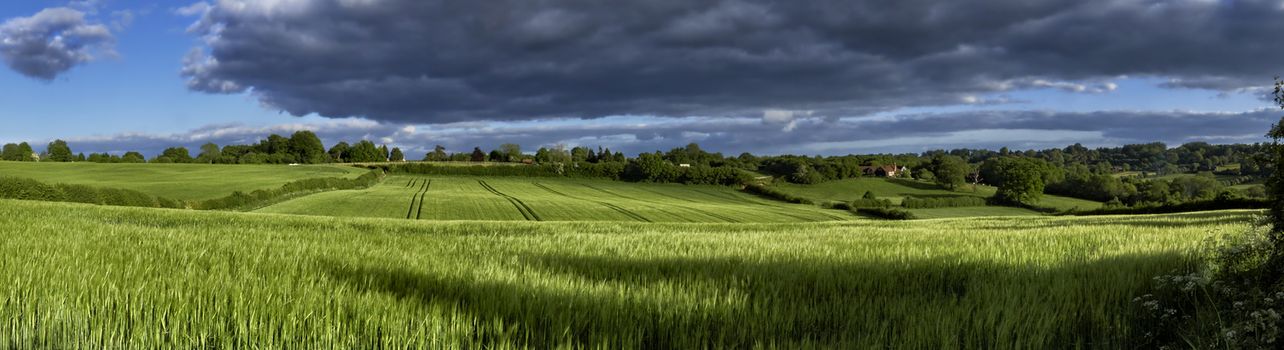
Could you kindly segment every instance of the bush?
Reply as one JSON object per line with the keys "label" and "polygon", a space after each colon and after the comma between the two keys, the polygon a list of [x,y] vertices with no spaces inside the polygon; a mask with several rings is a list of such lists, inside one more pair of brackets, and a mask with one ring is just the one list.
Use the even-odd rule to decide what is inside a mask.
{"label": "bush", "polygon": [[744,191],[752,194],[771,199],[790,203],[803,204],[814,204],[814,202],[806,198],[795,196],[766,186],[755,184],[750,184],[745,186]]}
{"label": "bush", "polygon": [[100,195],[99,190],[89,186],[72,184],[58,184],[54,186],[62,193],[63,200],[67,202],[94,204],[104,204]]}
{"label": "bush", "polygon": [[907,197],[902,202],[902,206],[906,208],[915,209],[942,208],[987,206],[987,201],[985,198],[968,196],[953,196],[951,197]]}
{"label": "bush", "polygon": [[858,208],[886,208],[894,205],[888,200],[884,199],[873,199],[863,198],[851,202],[849,207]]}
{"label": "bush", "polygon": [[877,218],[889,220],[912,220],[916,218],[911,212],[902,209],[890,208],[856,208],[856,213]]}
{"label": "bush", "polygon": [[248,193],[237,191],[228,196],[192,203],[195,209],[213,210],[236,209],[262,205],[289,196],[309,192],[327,190],[343,190],[367,188],[376,185],[385,175],[382,170],[373,170],[354,179],[338,178],[322,178],[306,179],[289,182],[276,189],[266,190],[258,190]]}
{"label": "bush", "polygon": [[1070,215],[1125,215],[1148,214],[1158,214],[1235,209],[1263,209],[1269,206],[1269,201],[1258,199],[1237,198],[1233,199],[1226,199],[1166,204],[1126,207],[1105,207],[1095,210],[1071,212]]}
{"label": "bush", "polygon": [[0,177],[0,198],[27,200],[56,201],[63,201],[61,193],[54,187],[35,180],[23,178],[9,177]]}

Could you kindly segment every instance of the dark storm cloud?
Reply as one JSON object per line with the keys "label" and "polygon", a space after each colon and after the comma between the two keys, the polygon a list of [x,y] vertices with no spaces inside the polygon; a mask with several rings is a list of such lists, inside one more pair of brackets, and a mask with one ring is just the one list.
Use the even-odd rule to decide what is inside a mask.
{"label": "dark storm cloud", "polygon": [[523,120],[552,117],[600,117],[610,115],[697,116],[761,116],[766,109],[809,111],[818,116],[850,116],[902,107],[973,103],[977,94],[1024,88],[1052,88],[1080,92],[1110,91],[1106,81],[1123,75],[1169,77],[1169,86],[1232,90],[1264,85],[1273,73],[1284,71],[1284,41],[1284,6],[1280,1],[1136,0],[997,0],[911,1],[835,0],[789,1],[756,0],[548,1],[504,0],[313,0],[269,1],[223,0],[214,4],[188,7],[183,13],[203,13],[191,29],[206,43],[186,59],[183,72],[193,90],[220,93],[252,91],[267,104],[298,116],[314,112],[327,117],[359,116],[390,122],[441,123],[474,120]]}
{"label": "dark storm cloud", "polygon": [[43,10],[30,17],[22,17],[9,19],[0,24],[0,58],[12,69],[29,77],[46,80],[50,80],[76,66],[93,60],[96,52],[111,53],[114,38],[107,26],[89,22],[85,17],[85,13],[75,9],[59,7]]}
{"label": "dark storm cloud", "polygon": [[591,121],[554,120],[508,123],[477,123],[469,122],[414,126],[350,119],[260,127],[237,125],[216,125],[170,135],[128,134],[67,139],[78,152],[121,152],[135,150],[152,155],[169,146],[181,145],[194,149],[207,141],[222,145],[254,143],[272,133],[287,135],[298,130],[314,130],[326,144],[364,139],[400,147],[415,159],[438,144],[460,153],[478,146],[488,150],[502,143],[519,143],[529,152],[546,145],[603,146],[630,154],[666,150],[692,142],[700,143],[705,149],[732,154],[747,152],[758,154],[819,154],[830,155],[854,153],[911,152],[950,148],[1029,149],[1058,148],[1078,142],[1093,147],[1160,141],[1173,145],[1195,141],[1218,143],[1263,142],[1263,134],[1280,116],[1279,111],[1263,110],[1241,113],[1139,112],[1060,113],[1056,112],[999,111],[923,114],[838,120],[811,116],[798,116],[786,123],[760,118],[717,118],[713,117],[645,118],[610,117]]}

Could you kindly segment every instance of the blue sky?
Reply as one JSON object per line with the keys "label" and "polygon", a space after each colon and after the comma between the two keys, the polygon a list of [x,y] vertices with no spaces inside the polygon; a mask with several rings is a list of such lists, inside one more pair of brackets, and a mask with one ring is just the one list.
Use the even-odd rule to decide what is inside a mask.
{"label": "blue sky", "polygon": [[[1248,68],[1229,52],[1172,64],[1159,64],[1137,54],[1090,47],[1084,54],[1041,46],[1074,40],[1031,34],[1028,25],[922,49],[878,45],[889,40],[855,28],[831,38],[780,38],[709,29],[729,23],[752,27],[787,22],[795,9],[772,1],[692,1],[701,17],[626,18],[653,26],[659,34],[679,33],[684,46],[663,56],[628,58],[627,64],[609,66],[619,55],[657,40],[640,37],[615,38],[613,42],[637,41],[626,49],[567,32],[583,26],[607,33],[592,9],[566,7],[505,15],[503,23],[525,24],[521,31],[426,37],[442,30],[431,25],[355,42],[326,26],[326,22],[363,10],[367,17],[343,18],[365,32],[385,34],[381,19],[430,10],[413,1],[379,0],[352,5],[338,0],[266,1],[245,10],[239,0],[212,1],[204,12],[180,16],[177,9],[197,2],[102,0],[98,1],[13,1],[0,3],[0,22],[33,16],[49,8],[67,8],[85,14],[84,24],[109,27],[112,38],[93,52],[94,58],[60,71],[51,81],[0,66],[0,142],[71,140],[73,148],[83,152],[139,150],[153,154],[166,145],[249,142],[271,133],[313,128],[329,143],[364,138],[422,152],[439,143],[459,151],[518,140],[529,148],[557,144],[604,146],[634,152],[669,148],[695,141],[721,152],[832,154],[917,151],[956,147],[1053,148],[1076,142],[1098,146],[1157,141],[1257,142],[1276,115],[1263,90],[1284,67],[1274,62]],[[805,50],[840,42],[850,47],[828,56],[854,57],[851,65],[888,65],[898,74],[886,76],[814,61]],[[750,54],[764,45],[795,57],[747,60],[725,55],[683,56],[701,67],[683,66],[672,57],[711,53],[710,47],[734,46]],[[1283,9],[1262,19],[1193,4],[1170,11],[1218,11],[1210,22],[1282,19]],[[551,26],[541,18],[574,12],[585,25],[574,28]],[[1080,21],[1096,20],[1068,5],[1039,15],[1045,21],[1081,15]],[[1259,52],[1260,44],[1283,45],[1240,36],[1227,51]],[[1065,122],[1075,120],[1129,120],[1131,124],[1095,129]],[[923,119],[948,121],[956,130],[913,126]],[[1192,51],[1177,51],[1184,44],[1203,46],[1195,35],[1165,59],[1179,61]],[[454,59],[476,48],[510,54]],[[585,60],[557,68],[552,76],[541,70],[574,56]],[[1014,57],[1021,47],[1039,46],[1039,56]],[[423,68],[392,58],[422,55]],[[940,72],[928,65],[938,59],[959,71]],[[195,47],[207,61],[199,64],[184,60]],[[274,47],[246,48],[272,40],[293,40]],[[1155,45],[1173,46],[1170,36],[1156,34]],[[508,39],[529,40],[551,47],[509,44]],[[845,80],[805,73],[828,69]],[[968,120],[989,120],[984,128],[968,128]],[[801,39],[817,41],[815,46],[792,48]],[[235,89],[209,88],[223,82],[234,82]],[[606,70],[574,70],[600,63]],[[205,69],[195,74],[181,74],[185,67]],[[1061,52],[1065,57],[1047,60],[1048,52]],[[259,28],[288,28],[269,35]],[[738,71],[716,69],[722,61]],[[698,51],[683,52],[691,45],[705,45]],[[533,67],[515,74],[512,66]],[[861,58],[877,53],[881,61]],[[995,57],[976,47],[990,47]],[[366,45],[385,39],[389,45]],[[1127,6],[1115,15],[1129,15]]]}

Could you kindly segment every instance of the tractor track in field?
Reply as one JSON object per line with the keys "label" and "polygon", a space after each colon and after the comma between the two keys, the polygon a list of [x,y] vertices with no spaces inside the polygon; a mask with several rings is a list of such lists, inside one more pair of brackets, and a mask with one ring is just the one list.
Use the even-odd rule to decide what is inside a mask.
{"label": "tractor track in field", "polygon": [[526,220],[531,221],[543,221],[543,219],[537,214],[525,203],[519,199],[503,193],[499,191],[484,181],[478,179],[478,182],[483,188],[492,193],[506,199],[516,207]]}
{"label": "tractor track in field", "polygon": [[534,185],[551,193],[573,199],[577,200],[590,202],[599,204],[615,211],[632,219],[644,222],[653,222],[653,221],[637,213],[608,202],[583,199],[560,192],[552,189],[542,184],[533,181]]}
{"label": "tractor track in field", "polygon": [[[613,196],[630,200],[657,204],[673,206],[691,211],[731,223],[738,223],[738,220],[702,209],[689,207],[675,204],[661,203],[653,201],[637,199],[622,195],[603,189],[586,184],[581,184],[584,186],[597,191]],[[695,203],[700,203],[691,200],[665,194],[645,189],[643,190],[667,197]]]}
{"label": "tractor track in field", "polygon": [[419,204],[416,212],[415,219],[417,220],[421,219],[423,204],[424,206],[424,200],[426,199],[426,195],[429,189],[431,188],[432,180],[428,180],[425,186],[423,193],[420,197]]}
{"label": "tractor track in field", "polygon": [[[414,195],[412,195],[412,199],[408,208],[406,219],[411,219],[413,215],[414,219],[418,219],[418,215],[414,214],[418,206],[420,214],[421,214],[424,197],[426,197],[426,193],[431,182],[430,180],[426,180],[420,184]],[[412,180],[412,185],[407,188],[414,188],[414,184],[418,183],[416,180]]]}

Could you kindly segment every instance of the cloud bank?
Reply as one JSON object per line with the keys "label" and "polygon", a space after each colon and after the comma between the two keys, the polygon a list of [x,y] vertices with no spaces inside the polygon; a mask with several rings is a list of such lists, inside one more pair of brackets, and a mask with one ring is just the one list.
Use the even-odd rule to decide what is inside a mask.
{"label": "cloud bank", "polygon": [[151,156],[166,147],[180,145],[194,149],[207,141],[222,145],[254,143],[272,133],[287,135],[298,130],[314,130],[328,146],[338,142],[365,139],[403,148],[414,160],[440,143],[453,151],[468,151],[477,145],[488,150],[506,142],[520,143],[527,151],[558,144],[608,147],[632,155],[671,148],[698,141],[707,150],[729,153],[832,155],[847,154],[856,150],[862,153],[915,153],[934,149],[1011,147],[1015,149],[1060,148],[1077,142],[1091,147],[1162,141],[1174,146],[1185,142],[1248,143],[1265,141],[1263,134],[1279,117],[1277,111],[1264,110],[1239,113],[1156,112],[1109,112],[1073,113],[1038,111],[998,111],[918,114],[889,117],[833,119],[802,115],[789,116],[788,123],[768,118],[683,117],[609,117],[587,122],[571,119],[505,123],[467,122],[417,126],[356,119],[339,119],[313,123],[300,123],[258,127],[239,125],[214,125],[174,134],[123,134],[67,139],[77,152],[109,152],[142,151]]}
{"label": "cloud bank", "polygon": [[1271,73],[1284,71],[1284,50],[1277,34],[1284,31],[1284,7],[1279,0],[1208,1],[1204,0],[978,0],[928,1],[823,0],[805,1],[764,0],[540,1],[514,0],[300,0],[278,1],[223,0],[186,7],[178,12],[200,17],[189,29],[203,41],[184,61],[183,74],[192,90],[214,93],[253,92],[264,104],[299,116],[314,113],[327,117],[360,117],[395,123],[447,123],[480,120],[512,121],[545,118],[595,118],[612,115],[746,117],[763,115],[764,111],[806,111],[814,116],[843,117],[906,107],[976,103],[978,95],[1024,88],[1048,88],[1080,93],[1108,93],[1115,88],[1109,81],[1121,76],[1151,76],[1169,79],[1168,87],[1234,91],[1266,84]]}

